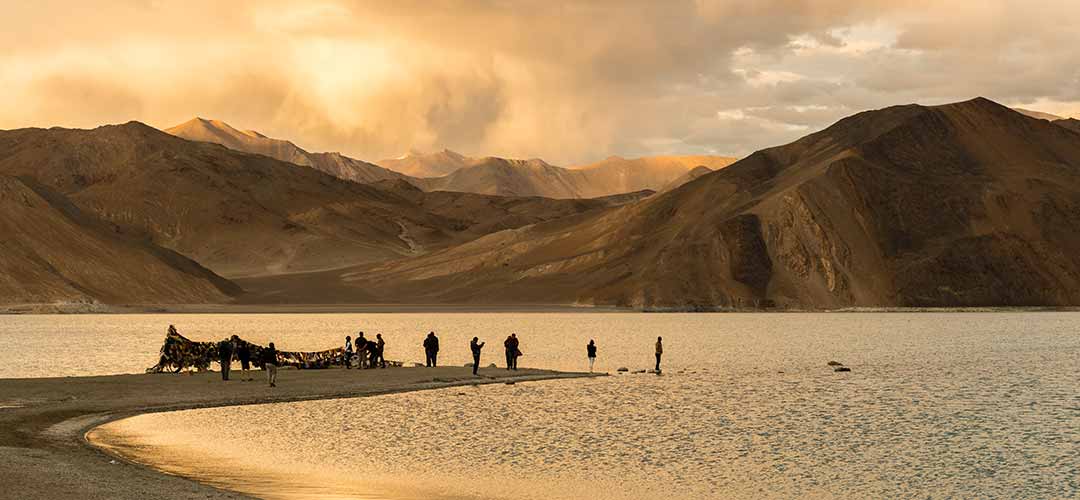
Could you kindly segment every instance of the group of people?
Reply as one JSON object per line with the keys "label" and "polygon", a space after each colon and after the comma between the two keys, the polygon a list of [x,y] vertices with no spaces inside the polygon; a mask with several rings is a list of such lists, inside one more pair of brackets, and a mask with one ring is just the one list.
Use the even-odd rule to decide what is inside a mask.
{"label": "group of people", "polygon": [[[354,341],[350,335],[345,337],[343,362],[346,368],[352,368],[354,363],[359,368],[385,368],[387,364],[384,356],[385,342],[381,334],[377,334],[375,339],[368,340],[362,330]],[[251,363],[251,346],[234,334],[230,339],[219,343],[217,347],[222,370],[221,374],[224,381],[229,381],[232,360],[239,359],[243,376],[247,376]],[[263,349],[258,364],[266,371],[269,387],[276,387],[277,369],[279,363],[277,350],[271,341],[268,348]],[[520,341],[515,333],[511,333],[503,342],[507,370],[518,370],[518,359],[522,354],[520,347]],[[438,366],[439,340],[434,332],[429,332],[422,342],[426,358],[425,367],[434,367]],[[473,359],[472,368],[474,376],[478,373],[482,351],[486,344],[474,336],[469,345]],[[597,352],[597,345],[591,338],[586,347],[589,371],[593,373]],[[663,350],[662,337],[658,337],[655,346],[655,372],[660,373]],[[254,380],[249,377],[245,380]]]}
{"label": "group of people", "polygon": [[[254,379],[247,375],[252,361],[250,344],[240,339],[236,334],[228,340],[221,342],[217,345],[222,378],[223,382],[230,380],[231,363],[234,359],[239,360],[241,367],[243,380],[250,381]],[[267,374],[267,381],[270,387],[276,387],[277,370],[278,360],[277,351],[272,341],[267,348],[262,349],[261,358],[258,363]]]}
{"label": "group of people", "polygon": [[343,364],[347,368],[351,369],[354,362],[359,369],[369,368],[386,368],[386,361],[384,357],[385,342],[381,334],[376,334],[376,338],[372,340],[366,339],[363,331],[360,331],[354,342],[351,336],[346,336],[345,340]]}
{"label": "group of people", "polygon": [[[507,370],[517,370],[517,360],[522,354],[519,348],[520,342],[515,333],[512,333],[504,342]],[[425,367],[437,367],[437,363],[439,350],[439,340],[434,332],[429,332],[423,342],[423,347],[425,351]],[[473,337],[469,345],[473,358],[472,369],[475,376],[478,371],[482,350],[487,342],[481,342],[478,337]]]}

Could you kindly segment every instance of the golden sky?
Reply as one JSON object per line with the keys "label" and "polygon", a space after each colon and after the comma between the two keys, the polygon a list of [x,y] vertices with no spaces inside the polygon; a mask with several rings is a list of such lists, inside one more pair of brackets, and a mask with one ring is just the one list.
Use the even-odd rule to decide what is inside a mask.
{"label": "golden sky", "polygon": [[4,0],[0,48],[0,128],[63,126],[84,127],[135,120],[164,128],[197,116],[224,120],[237,127],[289,139],[312,151],[337,151],[368,160],[397,156],[409,150],[455,149],[470,154],[544,158],[562,164],[587,162],[615,154],[741,154],[792,140],[857,111],[908,102],[932,104],[985,96],[1000,102],[1063,115],[1080,115],[1080,0],[925,1],[921,0],[797,0],[425,1],[16,1]]}

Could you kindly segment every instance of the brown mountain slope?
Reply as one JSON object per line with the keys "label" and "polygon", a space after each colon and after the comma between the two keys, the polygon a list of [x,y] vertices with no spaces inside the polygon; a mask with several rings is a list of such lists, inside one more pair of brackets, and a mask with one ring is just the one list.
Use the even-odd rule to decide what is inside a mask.
{"label": "brown mountain slope", "polygon": [[679,188],[612,211],[586,214],[496,233],[453,248],[414,259],[321,276],[345,296],[359,284],[380,290],[378,300],[419,302],[560,303],[615,304],[640,307],[702,308],[773,305],[782,307],[1080,305],[1080,171],[1080,141],[1075,133],[981,99],[937,107],[901,106],[857,114],[791,144],[762,151]]}
{"label": "brown mountain slope", "polygon": [[553,198],[593,198],[649,190],[658,191],[699,165],[706,164],[720,169],[735,160],[727,157],[687,156],[683,157],[654,157],[630,159],[615,157],[591,165],[569,169],[551,165],[539,159],[525,160],[510,160],[499,158],[468,159],[468,165],[443,177],[422,179],[415,182],[425,190],[461,191],[506,196],[541,196]]}
{"label": "brown mountain slope", "polygon": [[35,129],[0,131],[0,175],[27,176],[63,194],[84,211],[152,239],[154,243],[176,251],[225,276],[290,272],[337,267],[413,254],[417,247],[437,248],[474,236],[454,229],[461,223],[428,213],[395,194],[372,187],[340,180],[315,170],[261,156],[237,152],[215,144],[187,141],[133,121],[127,125],[106,126],[91,130]]}
{"label": "brown mountain slope", "polygon": [[412,152],[400,158],[382,160],[377,162],[379,166],[414,177],[425,178],[446,176],[459,169],[470,165],[477,160],[470,158],[445,148],[445,150],[429,154],[422,154]]}
{"label": "brown mountain slope", "polygon": [[190,140],[219,144],[234,150],[263,155],[294,164],[311,167],[339,178],[356,182],[366,183],[389,179],[408,178],[406,176],[370,163],[348,157],[335,152],[321,153],[311,153],[302,149],[289,141],[269,138],[254,131],[241,131],[222,121],[196,118],[182,124],[166,129],[167,133]]}
{"label": "brown mountain slope", "polygon": [[670,191],[698,178],[713,172],[713,170],[703,166],[697,166],[664,186],[661,190],[663,192]]}
{"label": "brown mountain slope", "polygon": [[144,304],[167,303],[213,303],[225,301],[240,291],[238,287],[179,254],[123,234],[115,227],[85,214],[60,195],[32,182],[0,175],[0,304],[73,302],[136,303]]}
{"label": "brown mountain slope", "polygon": [[1056,115],[1039,111],[1031,110],[1026,109],[1014,107],[1013,110],[1020,113],[1033,118],[1045,120],[1053,122],[1054,121],[1063,119],[1063,117]]}
{"label": "brown mountain slope", "polygon": [[1069,119],[1064,119],[1053,121],[1054,124],[1065,128],[1075,132],[1080,133],[1080,120],[1073,118],[1067,118]]}

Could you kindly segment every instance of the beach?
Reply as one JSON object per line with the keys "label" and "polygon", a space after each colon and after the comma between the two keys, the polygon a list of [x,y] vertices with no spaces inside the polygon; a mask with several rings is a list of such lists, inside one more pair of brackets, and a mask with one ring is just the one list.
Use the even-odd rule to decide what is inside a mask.
{"label": "beach", "polygon": [[234,370],[231,381],[222,383],[219,372],[15,379],[0,379],[0,470],[4,471],[4,486],[0,491],[0,498],[27,499],[81,498],[85,499],[246,498],[245,496],[169,475],[117,458],[89,444],[84,437],[87,431],[106,422],[138,414],[185,409],[356,397],[467,385],[505,383],[593,376],[589,374],[528,369],[510,373],[500,369],[481,369],[479,378],[472,376],[470,367],[398,368],[379,370],[280,370],[277,388],[268,388],[260,370],[251,371],[252,381],[243,381],[240,372]]}

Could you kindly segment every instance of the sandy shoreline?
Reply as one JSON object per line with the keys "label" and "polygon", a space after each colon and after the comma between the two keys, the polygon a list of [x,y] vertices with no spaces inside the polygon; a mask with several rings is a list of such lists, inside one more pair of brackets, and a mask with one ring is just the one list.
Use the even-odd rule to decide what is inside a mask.
{"label": "sandy shoreline", "polygon": [[0,379],[0,469],[4,478],[4,488],[0,488],[0,499],[40,499],[73,498],[92,499],[145,499],[189,497],[211,498],[247,498],[240,494],[213,488],[183,478],[172,476],[114,457],[86,442],[85,434],[94,427],[113,420],[142,413],[197,408],[366,396],[465,385],[585,377],[590,374],[528,369],[510,373],[502,369],[480,369],[480,377],[472,377],[471,369],[460,367],[404,368],[381,370],[281,370],[277,389],[267,388],[260,371],[252,371],[253,381],[240,381],[239,371],[225,384],[216,372],[187,375],[170,374],[18,379]]}

